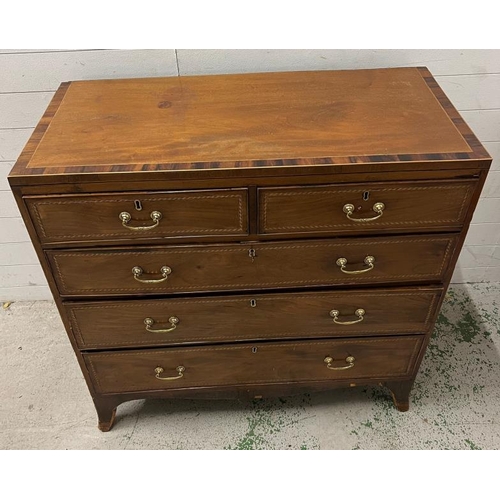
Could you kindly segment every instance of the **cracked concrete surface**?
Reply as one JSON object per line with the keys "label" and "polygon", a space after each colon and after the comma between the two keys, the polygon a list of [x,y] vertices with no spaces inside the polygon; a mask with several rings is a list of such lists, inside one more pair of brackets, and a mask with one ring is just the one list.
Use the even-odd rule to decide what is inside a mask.
{"label": "cracked concrete surface", "polygon": [[50,302],[17,302],[0,311],[1,354],[0,373],[0,448],[5,449],[498,449],[500,445],[500,321],[498,313],[500,298],[500,284],[455,285],[450,288],[410,399],[411,404],[409,413],[398,413],[385,390],[380,388],[355,388],[301,396],[251,402],[150,400],[125,403],[118,408],[116,425],[112,431],[104,434],[97,430],[94,407],[54,304]]}

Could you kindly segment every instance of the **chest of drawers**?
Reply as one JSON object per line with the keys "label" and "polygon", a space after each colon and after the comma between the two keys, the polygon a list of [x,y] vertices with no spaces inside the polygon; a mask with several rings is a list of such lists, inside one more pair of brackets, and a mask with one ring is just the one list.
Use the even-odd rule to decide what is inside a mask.
{"label": "chest of drawers", "polygon": [[379,70],[306,72],[75,82],[62,84],[8,178],[94,401],[102,431],[111,429],[118,404],[131,399],[174,397],[255,398],[370,384],[386,385],[400,411],[408,410],[409,394],[492,160],[424,67]]}

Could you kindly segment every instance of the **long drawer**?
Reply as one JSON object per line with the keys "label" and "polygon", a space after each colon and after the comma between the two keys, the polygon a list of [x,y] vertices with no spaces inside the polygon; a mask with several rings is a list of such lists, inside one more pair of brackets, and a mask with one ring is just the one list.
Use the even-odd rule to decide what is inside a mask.
{"label": "long drawer", "polygon": [[460,228],[463,223],[477,180],[460,181],[446,180],[435,182],[418,182],[372,183],[280,188],[263,188],[259,190],[260,232],[265,234],[292,233],[315,233],[328,232],[345,233],[377,231],[384,229],[399,230],[410,230],[446,227]]}
{"label": "long drawer", "polygon": [[129,239],[140,241],[146,238],[193,237],[221,235],[246,235],[248,231],[247,189],[224,189],[226,190],[159,192],[136,192],[132,193],[59,196],[28,196],[24,198],[42,243],[57,242]]}
{"label": "long drawer", "polygon": [[388,283],[400,281],[411,282],[438,282],[442,280],[457,240],[457,235],[390,237],[271,243],[166,247],[93,250],[46,251],[61,295],[67,297],[76,296],[152,294],[230,290],[249,290],[291,287]]}
{"label": "long drawer", "polygon": [[165,390],[193,387],[229,386],[262,383],[280,383],[304,381],[323,381],[327,380],[405,377],[411,372],[424,336],[404,336],[373,339],[311,341],[279,343],[227,345],[212,347],[188,348],[169,348],[161,350],[144,350],[109,353],[84,354],[96,391],[101,394],[127,392]]}
{"label": "long drawer", "polygon": [[112,301],[92,303],[66,302],[64,306],[71,323],[71,327],[81,349],[96,349],[201,343],[290,338],[340,337],[418,333],[426,333],[430,327],[442,290],[430,288],[400,288],[357,291],[345,290],[338,292],[277,294],[152,300]]}

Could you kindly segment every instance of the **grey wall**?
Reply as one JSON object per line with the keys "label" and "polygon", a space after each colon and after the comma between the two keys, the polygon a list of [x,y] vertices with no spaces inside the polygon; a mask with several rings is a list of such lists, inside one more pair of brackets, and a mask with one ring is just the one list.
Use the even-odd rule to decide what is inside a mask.
{"label": "grey wall", "polygon": [[83,50],[75,51],[40,49],[0,50],[0,300],[50,299],[50,292],[7,184],[6,176],[60,83],[70,80],[159,76],[276,71],[370,68],[404,66],[427,66],[493,157],[494,163],[476,213],[453,280],[457,282],[500,281],[500,50],[180,50]]}

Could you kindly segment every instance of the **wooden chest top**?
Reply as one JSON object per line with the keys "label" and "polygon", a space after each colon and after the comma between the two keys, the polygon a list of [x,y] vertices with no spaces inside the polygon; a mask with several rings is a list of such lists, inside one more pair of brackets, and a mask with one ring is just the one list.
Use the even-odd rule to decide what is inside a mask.
{"label": "wooden chest top", "polygon": [[19,184],[12,177],[123,172],[173,171],[253,168],[253,172],[266,167],[295,166],[384,164],[447,160],[478,160],[490,158],[438,86],[426,68],[398,68],[391,69],[248,74],[70,82],[62,85],[11,174],[11,183]]}

